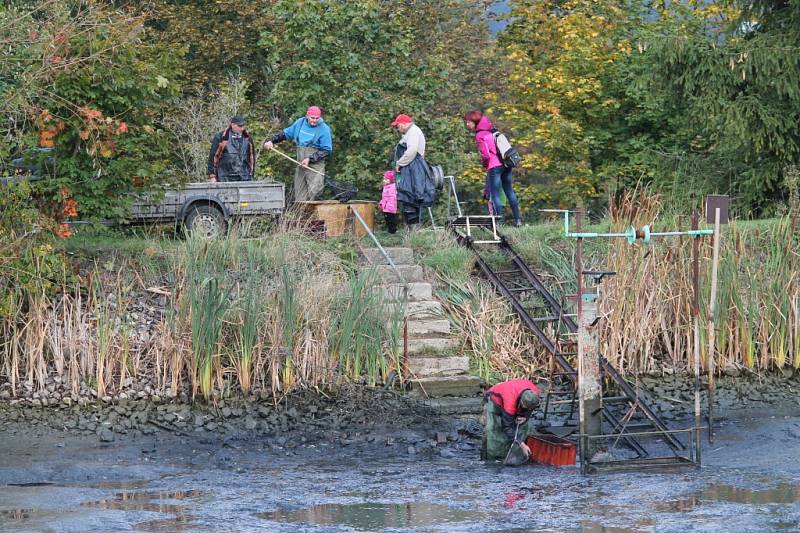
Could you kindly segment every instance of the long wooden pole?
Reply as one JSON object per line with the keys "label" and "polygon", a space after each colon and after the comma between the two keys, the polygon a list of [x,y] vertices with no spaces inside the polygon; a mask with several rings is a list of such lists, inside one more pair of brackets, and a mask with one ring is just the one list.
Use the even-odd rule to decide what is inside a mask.
{"label": "long wooden pole", "polygon": [[325,173],[319,171],[309,166],[305,166],[299,161],[286,154],[272,146],[271,150],[281,156],[310,171],[322,176],[326,176]]}
{"label": "long wooden pole", "polygon": [[708,435],[710,443],[713,443],[714,436],[713,423],[713,398],[714,386],[715,358],[714,354],[715,348],[715,312],[717,291],[720,237],[720,208],[715,208],[715,220],[713,242],[712,271],[711,284],[711,292],[709,302],[708,327],[708,400],[709,428]]}
{"label": "long wooden pole", "polygon": [[[695,463],[699,469],[701,462],[701,429],[700,390],[700,330],[699,317],[700,313],[699,296],[699,237],[694,236],[692,243],[692,267],[693,301],[692,309],[693,321],[694,345],[694,389],[695,427]],[[699,216],[696,208],[692,214],[692,229],[695,230],[699,229]]]}

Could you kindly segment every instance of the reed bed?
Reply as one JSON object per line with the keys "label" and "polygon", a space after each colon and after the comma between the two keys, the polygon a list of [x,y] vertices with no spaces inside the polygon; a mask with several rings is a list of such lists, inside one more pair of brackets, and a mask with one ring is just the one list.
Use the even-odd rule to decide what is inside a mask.
{"label": "reed bed", "polygon": [[[722,227],[718,290],[714,325],[708,325],[712,259],[712,238],[703,238],[700,247],[700,268],[701,366],[706,369],[709,362],[708,330],[713,326],[716,338],[713,353],[714,367],[765,370],[800,365],[798,306],[798,240],[793,219],[785,218],[763,223],[734,222]],[[602,331],[604,353],[622,370],[649,373],[667,369],[682,371],[693,368],[691,238],[659,239],[650,246],[631,246],[619,240],[612,243],[607,256],[608,269],[618,271],[609,283],[602,309],[608,319],[603,322]],[[647,222],[653,227],[689,229],[689,217],[659,217],[660,205],[659,196],[641,195],[625,198],[611,210],[615,230],[631,224],[639,227]]]}
{"label": "reed bed", "polygon": [[[74,395],[115,396],[134,384],[144,382],[153,393],[215,399],[227,390],[270,394],[276,401],[289,392],[308,387],[325,387],[345,380],[379,384],[400,370],[402,303],[385,302],[370,272],[360,274],[322,243],[298,231],[282,226],[273,235],[245,240],[234,234],[223,240],[205,241],[191,239],[163,251],[168,269],[143,271],[133,258],[96,265],[81,282],[65,277],[62,289],[55,294],[15,292],[11,295],[14,312],[0,318],[0,381],[9,383],[12,396],[28,395],[60,383]],[[154,323],[144,324],[138,308],[158,306]],[[137,298],[148,303],[132,305]]]}
{"label": "reed bed", "polygon": [[[744,368],[757,371],[793,366],[800,369],[800,287],[798,283],[798,241],[795,219],[785,218],[758,222],[734,222],[722,227],[718,289],[714,327],[716,334],[713,355],[716,369]],[[602,287],[600,334],[603,354],[623,373],[656,373],[664,371],[682,372],[693,368],[691,238],[658,238],[650,245],[637,244],[632,246],[622,239],[608,240],[606,246],[591,245],[585,258],[587,265],[617,272]],[[612,231],[623,231],[632,224],[638,228],[647,223],[657,230],[690,229],[690,217],[662,215],[660,197],[643,193],[629,194],[610,207],[608,220]],[[701,366],[706,369],[709,361],[708,332],[708,312],[711,280],[712,240],[705,236],[700,244],[700,268]],[[574,293],[574,274],[566,274],[564,264],[572,264],[574,253],[573,243],[552,241],[538,254],[549,258],[538,262],[545,270],[560,272],[559,279],[572,279],[566,284]]]}
{"label": "reed bed", "polygon": [[437,290],[437,295],[443,303],[454,330],[463,342],[462,349],[470,357],[472,371],[480,377],[488,381],[494,381],[507,376],[518,374],[528,375],[538,371],[546,365],[547,359],[540,345],[530,342],[529,336],[510,308],[485,282],[477,281],[466,284],[447,278],[441,278],[441,289]]}
{"label": "reed bed", "polygon": [[[266,237],[244,239],[234,234],[225,240],[172,243],[157,252],[161,262],[137,262],[137,257],[104,258],[80,278],[64,274],[59,290],[7,290],[3,297],[0,324],[0,383],[16,397],[60,385],[73,395],[114,396],[142,382],[156,394],[214,398],[231,390],[270,395],[277,399],[294,390],[356,381],[371,384],[390,381],[395,374],[403,380],[401,359],[403,302],[390,302],[377,290],[373,274],[352,268],[352,250],[343,242],[321,243],[286,223]],[[796,216],[767,221],[731,223],[723,228],[713,357],[717,371],[733,368],[761,371],[787,367],[800,368],[800,291]],[[602,353],[623,373],[681,372],[693,368],[691,238],[658,239],[654,244],[629,246],[624,240],[586,241],[585,267],[616,271],[617,275],[603,283],[600,330]],[[524,330],[510,309],[486,284],[468,276],[472,257],[445,235],[421,232],[407,239],[422,257],[422,262],[440,277],[437,289],[476,373],[488,379],[548,372],[548,358],[537,341]],[[543,276],[558,299],[575,291],[574,243],[561,238],[558,227],[509,230],[516,247]],[[689,217],[664,214],[659,196],[635,192],[612,204],[602,228],[617,231],[649,224],[656,229],[689,229]],[[710,292],[711,238],[701,239],[701,366],[708,368],[707,312]],[[158,309],[145,325],[142,308]]]}
{"label": "reed bed", "polygon": [[[656,238],[652,244],[630,246],[624,239],[588,239],[584,241],[584,269],[612,270],[617,274],[603,282],[599,329],[602,353],[624,374],[643,374],[692,371],[694,365],[692,316],[691,238]],[[800,285],[798,281],[800,239],[797,235],[797,218],[793,216],[766,221],[732,222],[722,228],[718,289],[715,318],[714,369],[719,372],[729,369],[747,369],[757,372],[789,367],[800,368]],[[463,338],[465,351],[471,355],[475,372],[484,377],[506,377],[548,373],[548,358],[535,338],[524,331],[500,298],[474,281],[467,285],[445,279],[441,297],[447,301],[448,311]],[[563,238],[561,226],[557,223],[508,231],[516,250],[539,272],[558,301],[577,291],[574,265],[575,243]],[[690,229],[690,213],[675,215],[663,213],[660,196],[641,191],[628,194],[611,204],[606,219],[590,231],[623,231],[633,224],[637,229],[648,223],[654,230]],[[712,239],[704,236],[700,243],[700,293],[701,369],[709,368],[708,314],[711,277]]]}

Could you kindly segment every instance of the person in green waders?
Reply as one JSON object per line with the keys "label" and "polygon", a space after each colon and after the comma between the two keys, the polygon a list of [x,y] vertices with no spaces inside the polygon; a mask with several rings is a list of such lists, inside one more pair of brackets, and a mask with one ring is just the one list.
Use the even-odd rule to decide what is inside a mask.
{"label": "person in green waders", "polygon": [[294,187],[294,202],[311,201],[318,199],[325,187],[324,178],[326,158],[332,153],[332,134],[331,129],[322,117],[322,110],[317,106],[312,105],[308,108],[305,116],[297,119],[289,126],[276,134],[268,141],[264,142],[264,148],[272,149],[274,145],[288,139],[296,143],[297,149],[297,159],[300,163],[295,172]]}
{"label": "person in green waders", "polygon": [[[507,464],[520,464],[530,458],[530,450],[525,443],[526,437],[532,432],[529,426],[530,417],[539,404],[540,389],[529,380],[518,379],[504,382],[495,385],[486,392],[484,412],[485,420],[485,431],[481,451],[481,458],[485,460],[500,460]],[[517,454],[510,453],[513,443],[519,451]],[[520,460],[519,454],[524,455]]]}

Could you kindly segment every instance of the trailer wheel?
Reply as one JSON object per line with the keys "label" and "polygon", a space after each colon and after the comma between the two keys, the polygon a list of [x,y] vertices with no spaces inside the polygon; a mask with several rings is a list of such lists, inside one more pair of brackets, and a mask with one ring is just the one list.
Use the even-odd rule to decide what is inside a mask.
{"label": "trailer wheel", "polygon": [[227,223],[222,212],[216,207],[212,205],[194,205],[190,209],[184,220],[184,222],[187,234],[205,239],[211,239],[219,237],[225,234],[227,230]]}

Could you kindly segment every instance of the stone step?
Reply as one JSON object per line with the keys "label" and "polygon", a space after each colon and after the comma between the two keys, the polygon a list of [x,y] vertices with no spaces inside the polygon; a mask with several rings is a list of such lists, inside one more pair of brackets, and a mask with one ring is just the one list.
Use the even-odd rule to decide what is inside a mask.
{"label": "stone step", "polygon": [[432,300],[426,301],[410,301],[405,304],[405,315],[409,321],[420,320],[439,319],[444,316],[444,311],[440,302]]}
{"label": "stone step", "polygon": [[[411,248],[399,247],[384,247],[384,249],[392,260],[395,265],[412,265],[415,263],[413,250]],[[385,265],[389,263],[378,248],[364,249],[364,258],[368,264],[381,265]]]}
{"label": "stone step", "polygon": [[482,395],[463,397],[452,396],[431,398],[426,402],[429,407],[441,415],[472,415],[479,416],[483,411],[484,404]]}
{"label": "stone step", "polygon": [[421,338],[408,338],[408,348],[407,353],[411,355],[424,353],[427,352],[438,352],[455,349],[459,343],[457,339],[450,337],[425,337]]}
{"label": "stone step", "polygon": [[451,326],[449,320],[441,318],[439,319],[415,320],[409,320],[407,324],[407,329],[409,338],[419,338],[433,336],[449,336],[451,331]]}
{"label": "stone step", "polygon": [[393,285],[382,288],[382,291],[385,298],[400,300],[403,298],[406,286],[407,288],[407,296],[409,301],[423,301],[432,299],[432,284],[427,282],[411,282],[404,287],[403,285]]}
{"label": "stone step", "polygon": [[[423,268],[418,265],[397,265],[397,270],[402,277],[404,282],[419,282],[424,281],[424,275]],[[378,281],[384,284],[395,284],[400,282],[396,273],[389,265],[377,265],[375,269]]]}
{"label": "stone step", "polygon": [[478,395],[482,390],[482,380],[477,377],[466,375],[455,375],[457,376],[435,377],[420,378],[410,380],[411,388],[411,395],[419,397],[424,397],[435,398],[447,396],[465,396],[469,397]]}
{"label": "stone step", "polygon": [[465,356],[424,357],[410,356],[407,365],[412,376],[419,378],[435,376],[451,376],[465,373],[469,368],[469,358]]}

